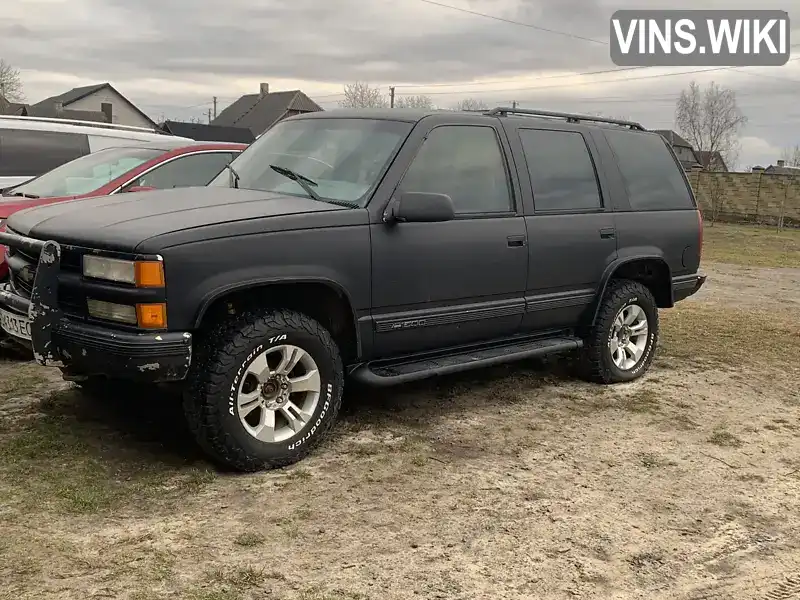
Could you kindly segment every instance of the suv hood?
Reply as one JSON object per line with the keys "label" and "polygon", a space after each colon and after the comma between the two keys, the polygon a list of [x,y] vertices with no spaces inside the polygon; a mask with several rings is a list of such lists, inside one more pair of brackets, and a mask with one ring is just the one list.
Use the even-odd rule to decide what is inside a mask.
{"label": "suv hood", "polygon": [[261,191],[218,187],[199,187],[125,193],[77,200],[36,207],[14,213],[7,221],[7,226],[17,233],[39,239],[53,239],[60,242],[97,248],[133,250],[137,245],[149,238],[178,231],[221,223],[274,216],[348,209],[343,207],[306,198]]}

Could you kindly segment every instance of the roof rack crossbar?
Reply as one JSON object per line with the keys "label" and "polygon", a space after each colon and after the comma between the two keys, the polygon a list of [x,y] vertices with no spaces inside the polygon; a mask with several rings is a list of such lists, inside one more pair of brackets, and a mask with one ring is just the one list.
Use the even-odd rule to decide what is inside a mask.
{"label": "roof rack crossbar", "polygon": [[15,115],[0,115],[0,119],[10,119],[24,121],[29,121],[47,123],[69,124],[102,128],[107,129],[160,134],[171,135],[156,127],[152,128],[124,125],[112,123],[53,117],[38,117]]}
{"label": "roof rack crossbar", "polygon": [[645,129],[642,125],[636,122],[595,116],[531,109],[527,109],[506,107],[497,107],[484,113],[491,116],[517,115],[541,117],[560,118],[572,123],[579,123],[582,121],[613,124],[644,131]]}

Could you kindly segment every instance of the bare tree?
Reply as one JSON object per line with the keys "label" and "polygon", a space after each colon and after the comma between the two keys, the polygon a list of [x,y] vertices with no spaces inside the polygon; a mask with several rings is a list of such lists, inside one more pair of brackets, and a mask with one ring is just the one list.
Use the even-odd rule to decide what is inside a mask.
{"label": "bare tree", "polygon": [[435,106],[432,100],[429,96],[421,95],[414,95],[410,96],[403,96],[395,98],[395,107],[400,108],[434,109]]}
{"label": "bare tree", "polygon": [[795,167],[800,167],[800,145],[796,145],[792,148],[786,148],[783,150],[781,158],[784,160],[786,166]]}
{"label": "bare tree", "polygon": [[739,148],[739,134],[748,120],[739,108],[734,91],[720,86],[712,81],[703,91],[694,80],[686,90],[682,91],[676,105],[675,118],[676,127],[684,138],[691,143],[696,151],[703,152],[703,167],[708,169],[714,156],[718,152],[727,165],[735,165],[738,160]]}
{"label": "bare tree", "polygon": [[708,197],[711,205],[710,226],[714,225],[718,219],[725,202],[727,191],[721,176],[714,173],[710,173],[706,174],[709,185],[707,189]]}
{"label": "bare tree", "polygon": [[23,84],[18,70],[4,60],[0,58],[0,109],[6,109],[5,102],[20,102],[24,101]]}
{"label": "bare tree", "polygon": [[453,110],[460,111],[479,111],[488,110],[489,106],[483,101],[479,99],[473,98],[464,98],[455,105],[454,104]]}
{"label": "bare tree", "polygon": [[370,86],[369,83],[359,82],[344,85],[344,100],[340,101],[339,105],[344,108],[376,108],[388,106],[388,102],[385,96],[381,92],[379,88]]}

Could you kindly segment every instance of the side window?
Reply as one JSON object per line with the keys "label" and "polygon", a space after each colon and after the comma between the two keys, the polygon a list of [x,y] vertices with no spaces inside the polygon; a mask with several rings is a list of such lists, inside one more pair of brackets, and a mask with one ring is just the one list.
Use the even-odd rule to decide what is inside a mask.
{"label": "side window", "polygon": [[486,126],[437,126],[430,132],[406,173],[400,185],[403,192],[422,192],[448,194],[451,198],[458,214],[510,212],[514,209],[501,148],[494,129]]}
{"label": "side window", "polygon": [[87,136],[83,134],[34,130],[0,129],[0,176],[38,176],[76,158],[90,153]]}
{"label": "side window", "polygon": [[212,152],[210,153],[200,153],[189,155],[172,160],[139,177],[125,187],[138,186],[144,186],[165,189],[179,187],[190,187],[205,186],[220,173],[225,166],[232,160],[232,154],[228,152]]}
{"label": "side window", "polygon": [[680,165],[674,160],[664,140],[660,135],[620,130],[606,130],[604,134],[616,156],[619,168],[628,190],[630,203],[633,210],[650,210],[693,209],[694,205],[687,184],[684,180]]}
{"label": "side window", "polygon": [[596,210],[603,208],[595,168],[586,142],[582,134],[575,132],[548,130],[520,129],[519,134],[532,184],[535,211],[557,211]]}

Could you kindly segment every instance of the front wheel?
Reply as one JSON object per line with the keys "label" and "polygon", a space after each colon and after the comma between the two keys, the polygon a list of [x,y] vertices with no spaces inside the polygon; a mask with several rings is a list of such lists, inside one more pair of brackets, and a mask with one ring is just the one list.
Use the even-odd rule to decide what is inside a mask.
{"label": "front wheel", "polygon": [[316,321],[301,313],[287,310],[271,310],[244,314],[235,320],[219,324],[200,346],[184,402],[187,421],[199,444],[210,456],[237,470],[248,471],[282,467],[299,461],[321,441],[335,420],[342,400],[343,369],[338,349],[329,332]]}
{"label": "front wheel", "polygon": [[640,377],[648,370],[654,358],[659,335],[659,322],[657,305],[651,291],[639,282],[627,280],[613,280],[608,286],[601,302],[595,323],[585,341],[582,360],[586,376],[593,381],[605,384],[631,381]]}

